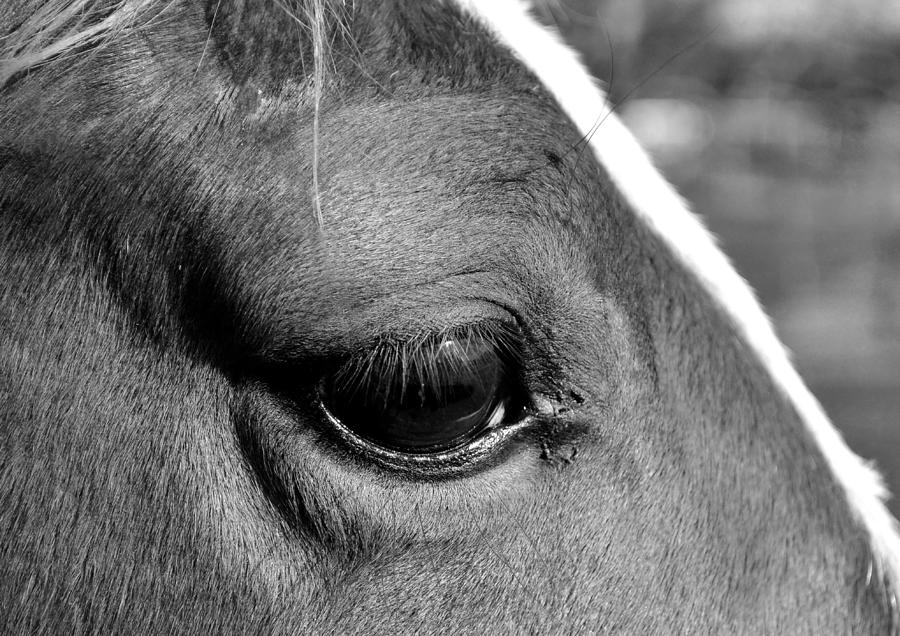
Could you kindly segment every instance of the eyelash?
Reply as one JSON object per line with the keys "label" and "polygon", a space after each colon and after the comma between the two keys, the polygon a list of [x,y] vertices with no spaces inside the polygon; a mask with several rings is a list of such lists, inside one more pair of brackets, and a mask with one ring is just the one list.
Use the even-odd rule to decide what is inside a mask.
{"label": "eyelash", "polygon": [[[492,348],[501,356],[501,360],[518,376],[521,369],[523,338],[513,326],[497,321],[484,321],[475,324],[452,328],[437,332],[421,332],[409,338],[385,336],[349,357],[332,375],[343,390],[364,390],[373,386],[391,386],[399,378],[401,391],[406,391],[410,379],[416,377],[434,386],[438,384],[441,369],[433,364],[437,351],[447,342],[464,340],[477,346],[486,346]],[[457,358],[458,363],[463,364],[464,360]]]}

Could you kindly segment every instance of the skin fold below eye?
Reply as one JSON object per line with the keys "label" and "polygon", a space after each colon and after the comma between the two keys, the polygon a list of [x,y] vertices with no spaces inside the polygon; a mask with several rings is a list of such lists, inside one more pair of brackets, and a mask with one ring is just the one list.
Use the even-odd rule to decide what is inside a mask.
{"label": "skin fold below eye", "polygon": [[380,343],[365,355],[353,358],[334,374],[324,379],[320,387],[320,400],[333,418],[355,435],[386,449],[412,454],[444,452],[473,441],[520,412],[518,373],[516,358],[517,347],[509,335],[495,329],[470,328],[408,342]]}

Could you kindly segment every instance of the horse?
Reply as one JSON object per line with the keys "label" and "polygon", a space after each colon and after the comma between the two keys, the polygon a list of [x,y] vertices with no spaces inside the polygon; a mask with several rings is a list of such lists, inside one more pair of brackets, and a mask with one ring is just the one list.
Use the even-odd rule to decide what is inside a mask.
{"label": "horse", "polygon": [[24,0],[3,6],[0,77],[0,267],[0,624],[4,633],[899,633],[900,539],[878,473],[852,453],[797,374],[752,292],[624,126],[576,56],[518,0],[284,0],[258,3],[239,0]]}

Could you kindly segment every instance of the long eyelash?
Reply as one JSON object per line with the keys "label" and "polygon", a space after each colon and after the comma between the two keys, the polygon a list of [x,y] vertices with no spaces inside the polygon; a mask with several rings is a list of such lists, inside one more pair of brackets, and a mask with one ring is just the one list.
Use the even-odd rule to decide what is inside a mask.
{"label": "long eyelash", "polygon": [[[333,376],[333,385],[342,391],[364,393],[372,388],[377,388],[383,392],[385,400],[396,399],[402,400],[415,379],[417,384],[439,387],[447,375],[466,371],[471,372],[472,359],[468,347],[486,345],[494,350],[511,367],[518,368],[521,359],[522,335],[514,328],[498,321],[484,321],[463,327],[456,327],[438,332],[422,332],[410,338],[385,337],[348,359]],[[451,366],[436,364],[436,355],[442,345],[451,341],[465,342],[467,348],[463,354],[451,357]],[[400,395],[390,394],[399,387]]]}

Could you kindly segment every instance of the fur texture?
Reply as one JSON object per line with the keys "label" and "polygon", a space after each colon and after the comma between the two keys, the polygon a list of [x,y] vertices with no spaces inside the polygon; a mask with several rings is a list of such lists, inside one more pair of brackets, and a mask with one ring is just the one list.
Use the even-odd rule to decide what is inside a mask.
{"label": "fur texture", "polygon": [[[150,19],[8,76],[0,103],[0,613],[0,632],[215,633],[888,633],[895,628],[889,580],[877,575],[872,528],[847,505],[847,484],[741,323],[685,256],[628,184],[629,169],[646,176],[647,165],[618,127],[597,131],[631,163],[580,152],[584,119],[562,110],[559,88],[527,67],[492,31],[453,4],[392,1],[323,4],[325,80],[311,82],[317,56],[305,13],[290,5],[214,0],[149,4]],[[402,339],[486,322],[509,324],[521,334],[520,376],[541,417],[497,448],[459,463],[449,477],[396,469],[341,442],[318,406],[321,377],[386,333]],[[3,20],[3,32],[13,33],[34,8],[19,2]],[[571,56],[534,30],[534,44],[571,65]],[[313,203],[313,144],[318,144],[319,227]],[[100,2],[90,22],[107,20],[121,5]],[[571,66],[576,88],[585,77]]]}
{"label": "fur texture", "polygon": [[607,104],[605,98],[573,53],[528,15],[526,6],[518,0],[488,1],[463,1],[459,3],[486,25],[541,79],[589,142],[592,150],[642,220],[667,243],[678,259],[686,265],[731,318],[736,329],[766,367],[774,381],[792,402],[843,490],[851,509],[871,538],[878,574],[885,577],[894,590],[900,585],[900,538],[896,521],[883,504],[888,495],[879,474],[850,450],[792,366],[770,323],[747,284],[736,272],[698,219],[652,165],[649,159]]}

